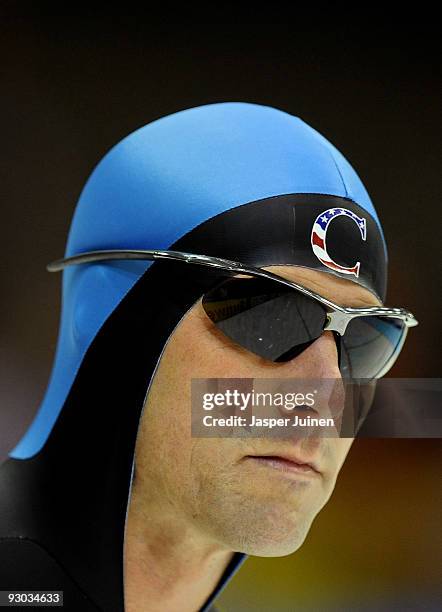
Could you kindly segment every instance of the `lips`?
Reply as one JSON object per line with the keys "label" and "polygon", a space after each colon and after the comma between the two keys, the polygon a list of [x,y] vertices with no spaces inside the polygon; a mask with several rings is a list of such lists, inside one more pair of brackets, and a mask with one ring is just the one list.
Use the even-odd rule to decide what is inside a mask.
{"label": "lips", "polygon": [[303,473],[313,473],[322,474],[321,470],[320,470],[318,461],[315,459],[308,459],[310,460],[303,459],[296,455],[291,453],[271,453],[273,454],[259,455],[249,455],[244,458],[260,461],[262,463],[266,463],[283,471],[293,471]]}

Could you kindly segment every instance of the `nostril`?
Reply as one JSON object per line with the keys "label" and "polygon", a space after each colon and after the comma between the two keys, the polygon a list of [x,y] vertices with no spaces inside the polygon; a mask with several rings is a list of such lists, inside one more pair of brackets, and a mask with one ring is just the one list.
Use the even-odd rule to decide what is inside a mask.
{"label": "nostril", "polygon": [[317,415],[319,414],[318,410],[317,410],[311,406],[310,406],[303,404],[304,405],[296,406],[295,412],[299,412],[305,415],[308,414],[313,414]]}
{"label": "nostril", "polygon": [[288,414],[294,416],[296,415],[303,419],[307,414],[314,415],[319,415],[319,411],[312,407],[305,404],[301,405],[297,405],[292,408],[285,408],[284,406],[280,407],[280,412],[284,414]]}

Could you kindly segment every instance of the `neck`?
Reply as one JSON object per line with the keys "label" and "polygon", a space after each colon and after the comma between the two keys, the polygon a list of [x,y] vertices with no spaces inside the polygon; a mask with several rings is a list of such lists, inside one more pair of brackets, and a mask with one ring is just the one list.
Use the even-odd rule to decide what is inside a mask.
{"label": "neck", "polygon": [[215,588],[228,563],[232,559],[233,553],[204,535],[186,517],[182,516],[174,509],[167,509],[154,502],[147,503],[134,485],[132,492],[127,519],[125,537],[124,572],[125,608],[126,612],[157,612],[167,610],[171,612],[194,612],[200,609]]}

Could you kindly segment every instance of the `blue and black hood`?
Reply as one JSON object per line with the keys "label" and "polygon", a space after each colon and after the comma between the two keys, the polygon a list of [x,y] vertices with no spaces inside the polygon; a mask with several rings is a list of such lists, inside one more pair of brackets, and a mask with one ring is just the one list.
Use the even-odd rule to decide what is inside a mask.
{"label": "blue and black hood", "polygon": [[[136,438],[145,398],[165,346],[175,327],[204,291],[223,279],[223,271],[170,261],[109,261],[68,267],[63,273],[62,313],[55,362],[46,394],[32,424],[0,469],[0,584],[12,588],[65,590],[65,608],[121,612],[124,608],[123,551],[126,514],[130,496]],[[164,249],[216,256],[256,266],[295,265],[311,267],[357,282],[384,301],[386,290],[387,253],[379,219],[364,186],[345,158],[322,136],[298,118],[271,107],[229,101],[193,108],[159,119],[130,134],[108,152],[93,171],[80,196],[72,223],[65,256],[103,249]],[[244,559],[243,553],[237,553],[217,588],[218,592]]]}

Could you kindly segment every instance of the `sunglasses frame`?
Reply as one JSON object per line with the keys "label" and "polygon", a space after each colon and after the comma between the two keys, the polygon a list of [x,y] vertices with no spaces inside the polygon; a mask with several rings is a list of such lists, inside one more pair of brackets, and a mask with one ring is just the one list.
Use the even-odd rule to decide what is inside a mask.
{"label": "sunglasses frame", "polygon": [[322,331],[334,331],[343,336],[350,321],[356,317],[367,316],[379,316],[395,318],[403,321],[405,325],[401,340],[392,356],[376,378],[382,377],[392,364],[401,350],[407,336],[408,328],[418,325],[418,321],[411,312],[403,308],[373,307],[343,307],[299,284],[288,280],[276,274],[260,268],[221,258],[177,251],[161,250],[148,250],[115,249],[111,250],[104,250],[90,251],[54,261],[47,265],[47,271],[52,272],[58,272],[71,265],[84,264],[115,260],[170,260],[216,268],[223,270],[251,276],[265,278],[292,288],[317,301],[324,306],[327,313],[327,321]]}

